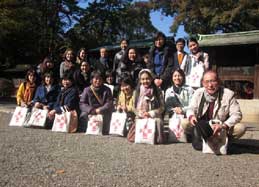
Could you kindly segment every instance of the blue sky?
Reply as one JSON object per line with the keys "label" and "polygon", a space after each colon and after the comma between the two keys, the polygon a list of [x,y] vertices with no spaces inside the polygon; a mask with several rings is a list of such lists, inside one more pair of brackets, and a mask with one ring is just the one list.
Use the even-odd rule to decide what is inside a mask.
{"label": "blue sky", "polygon": [[[172,25],[173,19],[171,16],[166,16],[162,15],[160,11],[152,11],[150,15],[152,24],[159,30],[163,32],[166,36],[170,36],[174,34],[170,33],[170,26]],[[176,35],[176,39],[182,37],[186,37],[188,36],[186,32],[184,32],[184,28],[185,27],[181,26],[178,31]]]}

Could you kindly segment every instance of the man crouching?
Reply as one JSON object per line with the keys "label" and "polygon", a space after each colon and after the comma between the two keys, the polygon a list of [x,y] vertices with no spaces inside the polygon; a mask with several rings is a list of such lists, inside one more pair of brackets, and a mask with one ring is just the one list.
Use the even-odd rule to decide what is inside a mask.
{"label": "man crouching", "polygon": [[[237,139],[244,135],[246,130],[246,126],[240,122],[242,118],[242,113],[241,113],[239,104],[236,99],[234,92],[229,89],[225,88],[220,85],[220,81],[218,75],[215,71],[209,70],[204,73],[202,80],[203,87],[196,90],[192,98],[190,105],[190,110],[187,111],[187,118],[189,119],[191,126],[195,127],[201,121],[207,121],[214,120],[215,123],[210,126],[212,130],[210,135],[208,135],[209,131],[208,130],[202,131],[206,135],[214,137],[218,135],[222,130],[222,129],[226,130],[229,139]],[[194,146],[194,148],[201,149],[203,146]]]}

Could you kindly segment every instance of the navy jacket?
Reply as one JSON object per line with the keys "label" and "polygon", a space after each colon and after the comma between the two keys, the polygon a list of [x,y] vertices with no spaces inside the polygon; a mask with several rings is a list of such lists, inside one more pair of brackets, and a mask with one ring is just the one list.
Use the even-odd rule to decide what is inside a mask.
{"label": "navy jacket", "polygon": [[54,108],[58,114],[62,113],[61,107],[67,106],[68,110],[76,110],[78,111],[79,100],[79,96],[77,88],[73,86],[70,87],[65,90],[62,90],[58,96],[57,100],[54,106]]}
{"label": "navy jacket", "polygon": [[47,92],[47,90],[45,86],[44,85],[40,85],[37,89],[33,100],[34,105],[37,102],[41,103],[48,106],[52,110],[57,99],[57,97],[60,91],[60,86],[58,85],[52,85],[49,92]]}

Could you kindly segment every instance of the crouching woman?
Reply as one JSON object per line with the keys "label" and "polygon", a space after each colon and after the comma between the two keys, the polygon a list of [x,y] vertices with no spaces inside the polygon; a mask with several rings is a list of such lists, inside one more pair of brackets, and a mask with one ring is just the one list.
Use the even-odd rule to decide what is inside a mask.
{"label": "crouching woman", "polygon": [[[154,77],[152,73],[149,69],[144,69],[139,72],[139,80],[134,97],[135,98],[134,107],[134,112],[136,116],[136,119],[151,118],[155,119],[156,121],[156,128],[155,143],[159,144],[164,142],[164,133],[163,122],[162,118],[164,110],[164,102],[163,95],[161,91],[158,87],[156,87],[153,81]],[[135,125],[133,125],[127,137],[130,142],[134,141],[132,137],[135,137]]]}
{"label": "crouching woman", "polygon": [[63,88],[62,89],[58,96],[56,103],[54,105],[53,109],[49,111],[48,115],[50,120],[53,120],[55,116],[56,112],[58,114],[61,114],[64,109],[64,107],[67,111],[71,111],[75,110],[78,111],[79,96],[77,88],[74,85],[73,74],[71,73],[65,73],[62,79],[62,84]]}
{"label": "crouching woman", "polygon": [[80,101],[80,108],[81,112],[79,122],[80,122],[79,131],[81,132],[85,132],[87,128],[88,119],[88,115],[94,115],[101,114],[103,117],[103,129],[102,133],[106,136],[109,132],[109,128],[110,124],[111,114],[113,110],[113,101],[112,94],[110,88],[109,88],[103,84],[103,78],[102,74],[98,71],[93,71],[91,75],[91,84],[89,87],[85,88],[81,96]]}

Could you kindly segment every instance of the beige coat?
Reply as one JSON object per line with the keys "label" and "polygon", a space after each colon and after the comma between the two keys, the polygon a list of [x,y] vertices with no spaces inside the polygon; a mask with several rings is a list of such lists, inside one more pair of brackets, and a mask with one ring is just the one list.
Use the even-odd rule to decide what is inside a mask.
{"label": "beige coat", "polygon": [[[242,115],[239,104],[234,96],[234,92],[226,88],[223,89],[223,94],[221,102],[221,105],[216,116],[215,115],[216,112],[219,106],[218,99],[216,101],[214,106],[213,115],[213,119],[218,119],[230,127],[231,127],[240,122],[242,118]],[[200,88],[195,91],[195,92],[191,100],[190,107],[190,108],[187,112],[187,117],[188,119],[191,115],[195,115],[197,117],[199,106],[200,105],[202,96],[205,90],[205,88]],[[205,102],[204,105],[201,116],[205,114],[208,109],[209,105],[209,103]]]}

